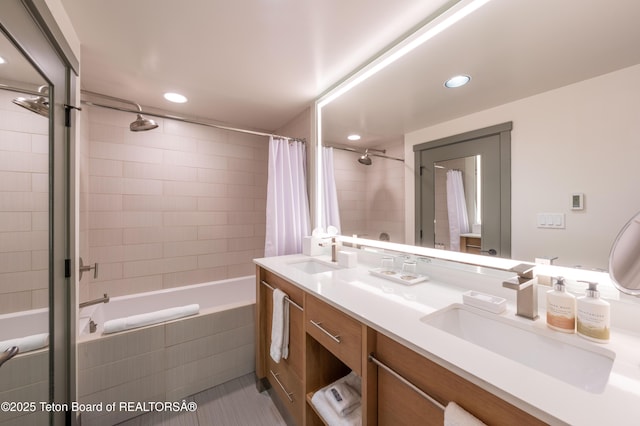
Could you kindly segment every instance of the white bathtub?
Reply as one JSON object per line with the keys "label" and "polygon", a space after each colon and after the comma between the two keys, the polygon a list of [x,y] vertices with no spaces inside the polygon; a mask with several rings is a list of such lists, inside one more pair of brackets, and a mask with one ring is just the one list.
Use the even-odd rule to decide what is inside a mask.
{"label": "white bathtub", "polygon": [[49,313],[47,308],[17,312],[0,315],[0,341],[3,341],[43,333],[48,333]]}
{"label": "white bathtub", "polygon": [[[197,303],[201,306],[199,316],[255,303],[255,276],[250,276],[199,284],[111,298],[109,302],[92,305],[79,310],[79,342],[97,338],[103,334],[103,325],[107,321],[135,315],[149,313]],[[90,320],[98,326],[94,333],[90,333]]]}
{"label": "white bathtub", "polygon": [[[255,276],[239,278],[113,298],[109,302],[83,308],[80,313],[77,361],[78,365],[78,401],[83,404],[110,404],[125,401],[175,401],[254,371],[255,363]],[[200,304],[199,314],[111,334],[102,334],[102,327],[105,321],[187,305]],[[112,425],[142,413],[136,412],[101,412],[82,413],[83,425]],[[96,332],[90,333],[89,318],[97,324]]]}

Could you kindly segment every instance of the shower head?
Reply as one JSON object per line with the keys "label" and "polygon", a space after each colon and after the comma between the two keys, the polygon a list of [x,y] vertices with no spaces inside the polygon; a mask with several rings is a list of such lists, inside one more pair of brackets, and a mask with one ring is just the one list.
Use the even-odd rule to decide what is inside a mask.
{"label": "shower head", "polygon": [[370,157],[369,156],[368,149],[366,149],[364,154],[362,155],[358,158],[358,162],[365,165],[371,165],[372,163],[372,161]]}
{"label": "shower head", "polygon": [[158,124],[154,120],[143,117],[139,112],[135,121],[130,124],[130,130],[136,132],[140,131],[144,131],[154,129],[158,127]]}
{"label": "shower head", "polygon": [[[47,98],[43,96],[37,96],[32,98],[20,97],[15,98],[12,102],[15,104],[38,114],[45,117],[49,117],[49,102]],[[41,86],[38,90],[39,93],[48,92],[48,86]]]}

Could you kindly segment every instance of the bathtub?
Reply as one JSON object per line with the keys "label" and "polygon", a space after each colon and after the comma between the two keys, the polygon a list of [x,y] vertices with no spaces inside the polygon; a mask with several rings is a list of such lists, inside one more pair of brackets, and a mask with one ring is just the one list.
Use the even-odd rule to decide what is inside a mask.
{"label": "bathtub", "polygon": [[[161,402],[180,401],[186,397],[254,371],[255,367],[255,276],[238,278],[113,298],[109,302],[85,307],[79,311],[78,362],[78,401],[89,406],[101,403],[142,402],[151,401]],[[134,315],[158,311],[195,303],[200,305],[199,313],[179,319],[110,334],[103,334],[104,322]],[[82,420],[85,425],[111,425],[142,414],[135,411],[103,411],[82,412]],[[90,321],[96,324],[95,332],[90,332]]]}
{"label": "bathtub", "polygon": [[[14,358],[8,361],[0,370],[0,402],[47,401],[49,389],[48,383],[49,354],[48,347],[44,346],[43,348],[17,354]],[[49,313],[47,308],[43,308],[0,315],[0,342],[4,342],[19,338],[48,333]],[[39,410],[33,413],[14,411],[0,411],[0,424],[48,424],[48,417]]]}

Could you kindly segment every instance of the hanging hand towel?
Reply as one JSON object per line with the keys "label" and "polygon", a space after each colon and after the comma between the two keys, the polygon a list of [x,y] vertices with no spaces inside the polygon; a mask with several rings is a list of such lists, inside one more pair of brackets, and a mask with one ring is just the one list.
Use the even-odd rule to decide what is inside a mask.
{"label": "hanging hand towel", "polygon": [[271,336],[270,357],[278,364],[281,358],[288,359],[289,331],[289,305],[286,301],[287,295],[279,289],[275,289],[273,292],[273,306],[272,325]]}
{"label": "hanging hand towel", "polygon": [[486,426],[485,424],[458,405],[454,402],[449,402],[445,408],[444,417],[444,426]]}

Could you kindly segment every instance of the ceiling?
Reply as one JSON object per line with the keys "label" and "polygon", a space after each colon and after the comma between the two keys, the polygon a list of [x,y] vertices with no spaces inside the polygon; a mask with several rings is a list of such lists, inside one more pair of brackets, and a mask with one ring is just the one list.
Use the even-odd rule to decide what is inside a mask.
{"label": "ceiling", "polygon": [[[367,0],[237,0],[190,0],[186,2],[171,0],[61,0],[81,42],[81,85],[83,89],[131,100],[145,107],[151,107],[194,118],[203,118],[226,124],[258,130],[275,131],[302,112],[322,93],[377,53],[451,0],[378,0],[374,3]],[[179,105],[166,102],[161,95],[168,90],[186,95],[190,102]]]}

